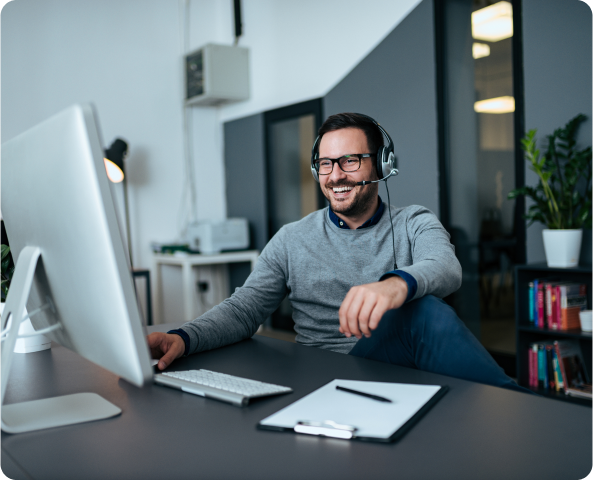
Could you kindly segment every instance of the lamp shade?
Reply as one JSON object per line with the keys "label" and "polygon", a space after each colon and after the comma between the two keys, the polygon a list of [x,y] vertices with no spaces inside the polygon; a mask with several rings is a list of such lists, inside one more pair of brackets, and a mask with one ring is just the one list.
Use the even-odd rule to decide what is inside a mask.
{"label": "lamp shade", "polygon": [[104,161],[108,177],[114,184],[123,181],[125,174],[125,167],[124,160],[128,151],[128,145],[123,139],[116,138],[105,152]]}

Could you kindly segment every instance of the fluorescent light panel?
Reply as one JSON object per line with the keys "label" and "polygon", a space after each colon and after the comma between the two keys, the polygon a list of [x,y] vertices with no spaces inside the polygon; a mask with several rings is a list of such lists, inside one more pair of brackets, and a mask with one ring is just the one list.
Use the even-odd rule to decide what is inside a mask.
{"label": "fluorescent light panel", "polygon": [[472,13],[472,35],[474,39],[495,42],[508,38],[513,37],[513,23],[512,4],[506,1],[502,1],[476,11]]}
{"label": "fluorescent light panel", "polygon": [[486,44],[474,42],[472,48],[472,54],[474,59],[477,59],[489,56],[490,54],[490,46]]}
{"label": "fluorescent light panel", "polygon": [[474,110],[479,113],[488,113],[495,114],[510,113],[515,111],[515,104],[514,97],[508,96],[501,96],[503,97],[498,97],[479,101],[474,103]]}

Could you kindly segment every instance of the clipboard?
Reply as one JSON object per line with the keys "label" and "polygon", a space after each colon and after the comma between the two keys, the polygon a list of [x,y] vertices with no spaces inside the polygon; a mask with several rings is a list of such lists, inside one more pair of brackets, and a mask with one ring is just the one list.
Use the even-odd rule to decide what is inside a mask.
{"label": "clipboard", "polygon": [[[399,439],[434,405],[439,401],[448,390],[448,386],[377,382],[336,379],[272,415],[259,422],[257,429],[289,432],[338,438],[389,443]],[[375,399],[337,389],[337,386],[385,398],[392,402],[379,401]]]}

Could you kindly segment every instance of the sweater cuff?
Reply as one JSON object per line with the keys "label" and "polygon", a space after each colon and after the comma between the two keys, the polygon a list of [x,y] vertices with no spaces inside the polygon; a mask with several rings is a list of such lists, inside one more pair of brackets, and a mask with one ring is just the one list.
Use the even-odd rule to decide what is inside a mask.
{"label": "sweater cuff", "polygon": [[176,334],[180,336],[183,339],[185,346],[184,356],[188,356],[189,352],[190,344],[190,339],[188,335],[184,330],[180,329],[174,329],[176,330],[171,330],[166,333],[171,334]]}
{"label": "sweater cuff", "polygon": [[399,276],[406,282],[408,287],[408,291],[406,299],[404,303],[406,303],[412,299],[413,299],[416,294],[418,286],[416,279],[413,276],[406,272],[401,270],[393,270],[386,273],[381,277],[379,281],[381,281],[392,276]]}

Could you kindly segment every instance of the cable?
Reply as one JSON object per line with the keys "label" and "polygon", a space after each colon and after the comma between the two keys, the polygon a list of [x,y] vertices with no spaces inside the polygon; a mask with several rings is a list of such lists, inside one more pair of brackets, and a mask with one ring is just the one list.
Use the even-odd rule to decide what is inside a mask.
{"label": "cable", "polygon": [[386,191],[387,189],[388,201],[388,206],[390,220],[392,239],[393,252],[394,260],[394,270],[397,270],[396,255],[395,247],[394,232],[392,217],[391,212],[391,207],[389,189],[387,183],[387,181],[385,181]]}
{"label": "cable", "polygon": [[[184,166],[185,172],[180,207],[177,220],[177,224],[179,240],[185,240],[188,225],[193,222],[197,222],[197,197],[195,183],[195,173],[193,161],[193,147],[190,133],[192,129],[193,110],[183,102],[182,107]],[[186,0],[180,0],[180,41],[183,58],[188,53],[189,49],[190,1]]]}
{"label": "cable", "polygon": [[[60,322],[57,323],[42,330],[39,330],[30,334],[26,334],[18,335],[17,338],[25,338],[45,334],[62,327]],[[53,304],[49,302],[34,310],[23,317],[19,323],[19,325],[36,314],[40,312],[50,308],[54,311]],[[3,343],[6,339],[8,335],[10,328],[8,325],[9,320],[10,322],[10,317],[12,317],[12,312],[10,312],[7,320],[7,326],[0,333],[0,338]]]}

